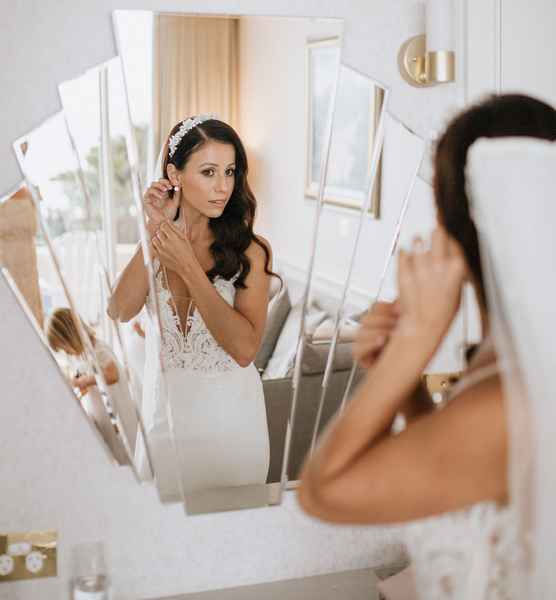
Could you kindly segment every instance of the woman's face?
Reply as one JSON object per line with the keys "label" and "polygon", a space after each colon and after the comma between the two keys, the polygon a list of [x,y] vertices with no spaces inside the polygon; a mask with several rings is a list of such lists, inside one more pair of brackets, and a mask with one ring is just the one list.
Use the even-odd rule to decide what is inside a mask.
{"label": "woman's face", "polygon": [[185,201],[202,214],[210,218],[220,217],[233,192],[235,181],[235,149],[233,145],[210,140],[190,156],[183,171],[175,171]]}

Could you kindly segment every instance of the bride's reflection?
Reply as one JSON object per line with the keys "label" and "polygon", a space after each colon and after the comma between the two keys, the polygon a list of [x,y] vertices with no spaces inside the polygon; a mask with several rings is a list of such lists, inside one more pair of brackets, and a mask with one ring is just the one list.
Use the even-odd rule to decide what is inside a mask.
{"label": "bride's reflection", "polygon": [[[156,288],[162,323],[162,362],[164,366],[184,492],[191,494],[205,489],[266,483],[269,466],[269,437],[262,382],[253,362],[261,343],[266,320],[270,281],[273,276],[271,250],[268,242],[253,232],[256,201],[247,181],[247,159],[243,144],[234,129],[211,115],[202,115],[179,122],[171,131],[161,155],[161,178],[152,184],[145,194],[144,203],[156,277]],[[177,483],[171,474],[165,475],[164,457],[170,451],[159,361],[153,338],[155,333],[146,321],[146,355],[143,385],[143,413],[152,451],[158,485],[171,494]],[[154,299],[149,296],[147,271],[139,248],[120,276],[110,302],[109,313],[112,318],[129,322],[145,306],[152,312]]]}

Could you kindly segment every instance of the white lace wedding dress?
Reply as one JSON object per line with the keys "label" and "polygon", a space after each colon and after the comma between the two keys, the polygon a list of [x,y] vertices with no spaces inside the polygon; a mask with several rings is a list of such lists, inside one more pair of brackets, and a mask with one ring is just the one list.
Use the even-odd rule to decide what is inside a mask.
{"label": "white lace wedding dress", "polygon": [[513,512],[510,508],[501,508],[492,503],[486,502],[474,505],[468,509],[426,519],[408,525],[404,533],[405,544],[411,561],[416,595],[404,597],[408,599],[414,597],[420,600],[513,600],[511,580],[518,539]]}
{"label": "white lace wedding dress", "polygon": [[[462,510],[418,520],[401,526],[402,539],[412,566],[381,585],[382,597],[388,600],[515,600],[512,594],[512,574],[522,559],[515,508],[511,506],[501,506],[493,502],[481,502]],[[470,366],[475,364],[453,389],[450,397],[454,398],[465,389],[498,374],[497,365],[492,363],[493,349],[491,341],[487,337]]]}
{"label": "white lace wedding dress", "polygon": [[[165,287],[159,263],[155,259],[156,285],[163,336],[161,352],[173,425],[174,445],[170,437],[164,395],[164,382],[151,326],[147,326],[143,403],[142,409],[149,442],[157,487],[162,500],[180,500],[179,476],[185,496],[215,488],[265,484],[269,466],[269,437],[262,382],[253,363],[242,369],[214,339],[196,308],[189,318],[187,336],[183,336],[178,317],[172,308],[170,291]],[[237,276],[229,280],[218,277],[213,282],[214,287],[229,305],[233,305],[236,291],[234,284]],[[153,298],[147,298],[147,310],[155,311]]]}

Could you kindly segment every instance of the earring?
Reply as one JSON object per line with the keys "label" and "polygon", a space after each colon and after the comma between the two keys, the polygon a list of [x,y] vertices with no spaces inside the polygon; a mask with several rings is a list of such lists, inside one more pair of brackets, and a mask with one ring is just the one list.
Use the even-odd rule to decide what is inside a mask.
{"label": "earring", "polygon": [[179,185],[175,185],[173,188],[173,189],[175,192],[179,191],[180,187]]}

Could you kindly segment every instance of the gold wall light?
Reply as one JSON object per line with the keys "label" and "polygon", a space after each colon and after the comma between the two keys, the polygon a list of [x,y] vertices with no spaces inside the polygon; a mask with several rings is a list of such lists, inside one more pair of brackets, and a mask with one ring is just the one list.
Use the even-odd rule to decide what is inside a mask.
{"label": "gold wall light", "polygon": [[426,34],[419,35],[409,39],[401,46],[398,56],[398,63],[401,75],[408,84],[417,87],[428,87],[433,85],[455,81],[454,29],[453,25],[454,5],[453,0],[427,0],[425,8],[426,24]]}

